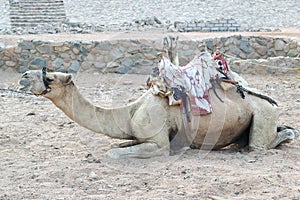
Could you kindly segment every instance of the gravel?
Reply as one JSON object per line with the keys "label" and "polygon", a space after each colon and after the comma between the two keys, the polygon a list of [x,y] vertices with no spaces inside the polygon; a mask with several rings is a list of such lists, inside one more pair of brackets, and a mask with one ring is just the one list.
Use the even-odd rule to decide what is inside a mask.
{"label": "gravel", "polygon": [[[162,0],[129,0],[125,1],[117,0],[113,1],[107,0],[65,0],[65,5],[67,20],[65,24],[61,25],[50,25],[55,27],[55,29],[47,32],[51,33],[64,32],[83,33],[109,31],[138,31],[153,30],[168,31],[170,26],[176,22],[209,21],[219,19],[234,19],[240,26],[240,31],[260,31],[264,27],[300,27],[300,21],[298,16],[300,16],[300,0],[251,0],[247,1],[241,0],[221,0],[217,1],[201,0],[172,0],[168,1]],[[12,33],[23,34],[22,30],[16,30],[10,31],[9,12],[9,5],[8,0],[0,0],[1,17],[0,20],[0,34],[4,33],[8,34]],[[29,33],[42,33],[39,26],[34,30],[25,30]]]}

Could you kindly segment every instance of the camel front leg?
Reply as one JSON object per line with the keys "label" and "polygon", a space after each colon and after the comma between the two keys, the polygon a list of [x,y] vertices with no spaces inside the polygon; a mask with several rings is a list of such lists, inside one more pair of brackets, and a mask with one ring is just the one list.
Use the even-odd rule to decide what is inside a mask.
{"label": "camel front leg", "polygon": [[110,145],[112,149],[113,148],[122,148],[130,146],[137,145],[139,142],[136,140],[126,140],[128,141],[115,142]]}
{"label": "camel front leg", "polygon": [[113,159],[132,158],[148,158],[158,156],[167,155],[165,156],[169,155],[169,147],[164,147],[160,148],[157,143],[151,142],[144,142],[146,143],[142,143],[135,145],[131,146],[122,148],[115,148],[111,149],[106,153],[107,155],[108,156]]}

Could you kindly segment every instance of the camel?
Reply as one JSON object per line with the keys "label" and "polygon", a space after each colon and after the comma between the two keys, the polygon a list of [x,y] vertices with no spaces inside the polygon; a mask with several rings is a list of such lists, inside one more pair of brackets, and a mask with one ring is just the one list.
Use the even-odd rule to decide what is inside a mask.
{"label": "camel", "polygon": [[178,36],[166,35],[168,36],[164,37],[162,41],[163,45],[163,50],[164,50],[166,54],[172,62],[173,63],[177,66],[179,66],[179,62],[178,47],[178,41],[179,37]]}
{"label": "camel", "polygon": [[170,152],[176,152],[186,148],[196,148],[208,150],[215,150],[223,148],[237,141],[245,135],[250,149],[259,150],[274,148],[284,142],[287,142],[299,136],[299,132],[288,126],[277,126],[278,118],[278,112],[277,107],[264,100],[254,96],[249,95],[243,100],[237,92],[235,88],[225,90],[218,85],[215,87],[216,91],[222,99],[223,103],[214,95],[210,93],[210,98],[213,112],[206,115],[192,116],[187,128],[185,119],[180,110],[179,106],[169,106],[167,99],[153,94],[153,88],[151,88],[135,101],[121,107],[107,108],[92,105],[89,101],[80,94],[70,74],[58,72],[48,72],[45,69],[41,70],[29,70],[22,75],[19,81],[23,91],[29,91],[34,94],[43,96],[51,101],[71,119],[80,125],[92,131],[106,135],[112,138],[122,139],[125,141],[118,144],[114,144],[107,154],[111,158],[115,159],[132,157],[139,158],[146,158],[165,155],[170,155]]}

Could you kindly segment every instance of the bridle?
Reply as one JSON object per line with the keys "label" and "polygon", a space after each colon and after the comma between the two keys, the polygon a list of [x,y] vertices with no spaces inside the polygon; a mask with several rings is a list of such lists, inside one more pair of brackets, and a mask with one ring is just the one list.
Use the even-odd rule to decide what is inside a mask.
{"label": "bridle", "polygon": [[48,81],[46,76],[47,70],[47,68],[45,67],[43,67],[42,72],[42,78],[44,85],[46,89],[39,94],[40,95],[44,95],[50,92],[51,91],[51,87],[49,85],[49,81]]}

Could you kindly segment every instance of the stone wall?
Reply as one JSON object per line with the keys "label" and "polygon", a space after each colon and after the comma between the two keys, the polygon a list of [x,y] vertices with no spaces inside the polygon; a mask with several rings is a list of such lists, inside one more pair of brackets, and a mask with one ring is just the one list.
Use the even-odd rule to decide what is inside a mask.
{"label": "stone wall", "polygon": [[[40,69],[45,66],[52,70],[73,72],[86,71],[111,72],[118,73],[135,73],[148,74],[158,61],[156,55],[160,52],[162,47],[161,40],[141,39],[113,39],[115,40],[92,41],[68,41],[56,43],[45,41],[28,41],[20,40],[17,47],[4,48],[0,46],[0,65],[3,70],[10,69],[23,72],[29,69]],[[225,37],[200,40],[196,40],[179,39],[179,45],[180,64],[185,65],[199,52],[198,45],[205,43],[209,51],[218,49],[222,52],[240,59],[263,59],[281,56],[294,58],[300,54],[300,41],[284,38],[258,37],[236,35],[238,36]]]}
{"label": "stone wall", "polygon": [[250,73],[251,74],[273,74],[277,72],[284,73],[299,73],[298,69],[300,69],[300,57],[286,57],[281,56],[277,57],[273,57],[265,59],[258,59],[236,60],[231,60],[230,65],[231,69],[236,72],[240,74],[246,73],[246,74]]}

